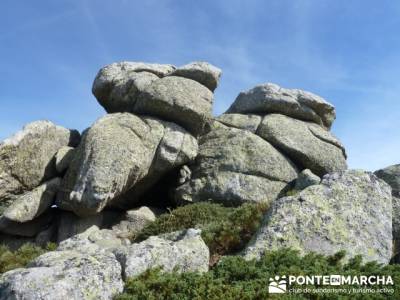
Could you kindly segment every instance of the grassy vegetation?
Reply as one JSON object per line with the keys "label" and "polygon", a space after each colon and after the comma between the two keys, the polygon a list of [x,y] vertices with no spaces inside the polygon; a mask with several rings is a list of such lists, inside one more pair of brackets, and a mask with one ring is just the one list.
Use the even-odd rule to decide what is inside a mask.
{"label": "grassy vegetation", "polygon": [[250,239],[261,224],[262,218],[268,207],[264,204],[245,204],[237,208],[229,207],[224,207],[219,204],[206,202],[202,202],[177,208],[169,213],[162,215],[154,222],[145,227],[139,235],[133,240],[140,241],[145,239],[150,236],[181,230],[188,228],[202,228],[202,238],[209,247],[211,255],[211,264],[215,263],[221,255],[230,254],[242,249]]}
{"label": "grassy vegetation", "polygon": [[0,274],[1,274],[10,270],[26,266],[32,260],[44,253],[50,251],[55,250],[56,245],[50,242],[46,247],[42,248],[29,243],[26,243],[16,251],[12,251],[6,246],[0,244]]}
{"label": "grassy vegetation", "polygon": [[[289,249],[282,249],[281,251],[269,252],[259,261],[246,261],[237,256],[226,257],[210,271],[204,274],[192,273],[179,274],[175,273],[165,274],[157,270],[150,270],[136,278],[127,281],[124,294],[117,297],[118,300],[152,300],[161,299],[192,300],[197,299],[218,300],[222,299],[226,300],[289,299],[400,299],[400,288],[396,284],[400,279],[400,265],[392,265],[382,266],[376,263],[362,264],[361,257],[356,257],[344,265],[341,261],[344,255],[342,252],[330,257],[314,254],[309,254],[303,257],[299,256],[297,252]],[[348,275],[391,275],[395,285],[390,287],[394,288],[394,293],[366,294],[324,293],[315,294],[311,293],[276,295],[268,295],[269,278],[278,275],[308,275],[329,275],[333,274]],[[350,289],[352,286],[340,286],[340,288]],[[318,286],[307,286],[309,288],[314,289]],[[370,286],[374,288],[382,288],[382,286]],[[334,286],[327,286],[331,288],[339,288]],[[296,286],[302,288],[306,286]]]}

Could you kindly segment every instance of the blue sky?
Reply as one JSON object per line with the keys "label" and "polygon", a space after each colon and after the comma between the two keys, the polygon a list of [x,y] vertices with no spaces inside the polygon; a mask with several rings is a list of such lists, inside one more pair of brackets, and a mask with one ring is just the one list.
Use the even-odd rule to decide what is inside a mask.
{"label": "blue sky", "polygon": [[105,113],[91,94],[92,81],[100,67],[112,62],[124,60],[169,63],[180,65],[196,60],[208,61],[223,69],[223,76],[215,95],[214,114],[220,114],[226,110],[240,91],[265,82],[273,82],[288,88],[299,88],[319,94],[336,106],[337,118],[333,131],[344,143],[348,151],[350,167],[373,170],[400,162],[400,1],[290,0],[239,1],[233,0],[156,0],[48,0],[38,1],[2,0],[0,4],[0,139],[4,139],[30,121],[41,119],[48,119],[63,126],[83,130]]}

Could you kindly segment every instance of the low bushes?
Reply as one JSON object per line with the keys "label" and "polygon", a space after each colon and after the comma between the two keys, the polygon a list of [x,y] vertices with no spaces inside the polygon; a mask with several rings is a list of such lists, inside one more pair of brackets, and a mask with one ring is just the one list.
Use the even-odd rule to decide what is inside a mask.
{"label": "low bushes", "polygon": [[209,247],[212,259],[211,264],[215,263],[220,255],[230,254],[242,249],[247,242],[248,242],[260,225],[264,214],[268,207],[264,204],[244,204],[238,208],[228,207],[224,207],[218,204],[206,202],[193,204],[184,206],[171,211],[167,214],[162,215],[154,222],[145,227],[139,235],[133,240],[140,241],[145,239],[150,236],[184,229],[193,227],[202,229],[202,238]]}
{"label": "low bushes", "polygon": [[[289,299],[400,299],[400,289],[396,283],[400,282],[400,265],[392,265],[382,266],[376,263],[362,264],[360,256],[352,259],[345,265],[341,261],[345,253],[341,252],[333,256],[324,256],[311,253],[302,257],[295,251],[287,249],[279,251],[269,252],[259,261],[246,261],[238,256],[225,257],[212,270],[205,274],[189,273],[182,274],[174,273],[166,274],[156,270],[151,270],[134,279],[130,279],[126,284],[124,293],[116,298],[120,300],[141,300],[170,299],[183,300],[187,299],[228,300]],[[392,276],[395,286],[385,286],[393,289],[394,293],[359,294],[353,293],[315,293],[283,294],[273,295],[268,293],[269,278],[278,275],[332,275],[330,274],[349,275],[388,275]],[[347,290],[353,288],[360,288],[360,286],[328,286],[328,288],[343,288]],[[319,286],[306,286],[310,289],[314,289]],[[383,286],[370,286],[375,289]]]}
{"label": "low bushes", "polygon": [[54,250],[56,248],[56,244],[50,243],[44,248],[39,247],[29,243],[27,243],[20,247],[18,250],[12,251],[6,246],[0,244],[0,274],[1,274],[10,270],[26,266],[28,263],[37,257],[46,252]]}

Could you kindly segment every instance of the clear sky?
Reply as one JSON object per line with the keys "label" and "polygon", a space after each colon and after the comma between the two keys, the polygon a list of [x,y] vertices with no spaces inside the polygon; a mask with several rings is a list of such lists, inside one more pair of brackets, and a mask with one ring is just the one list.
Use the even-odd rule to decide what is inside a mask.
{"label": "clear sky", "polygon": [[104,112],[91,94],[92,82],[99,68],[112,62],[124,60],[166,63],[181,65],[196,60],[208,61],[223,69],[223,75],[215,96],[214,114],[220,114],[226,110],[240,91],[265,82],[274,82],[284,87],[304,89],[321,95],[336,106],[337,118],[333,131],[347,147],[349,167],[373,170],[400,162],[400,1],[340,0],[273,0],[247,1],[225,0],[47,0],[0,0],[0,139],[4,139],[27,123],[39,119],[47,119],[64,126],[81,130],[89,126]]}

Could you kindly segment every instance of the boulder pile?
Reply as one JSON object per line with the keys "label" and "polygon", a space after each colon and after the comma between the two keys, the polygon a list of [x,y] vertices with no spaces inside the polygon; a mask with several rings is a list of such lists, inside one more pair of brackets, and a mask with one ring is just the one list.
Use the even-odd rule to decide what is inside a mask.
{"label": "boulder pile", "polygon": [[365,259],[388,263],[392,256],[392,240],[399,240],[400,209],[399,200],[400,174],[398,166],[371,173],[358,170],[347,170],[345,147],[330,131],[336,116],[334,106],[317,95],[300,90],[282,88],[275,84],[266,83],[240,93],[227,112],[217,117],[212,117],[213,93],[219,82],[221,70],[207,62],[195,62],[179,67],[169,65],[134,62],[121,62],[107,65],[97,73],[92,89],[94,95],[107,113],[82,132],[66,129],[47,121],[39,121],[28,124],[22,130],[0,144],[0,242],[16,249],[25,241],[43,245],[50,241],[57,242],[58,248],[37,258],[26,267],[10,271],[0,276],[0,299],[110,299],[122,291],[124,280],[156,266],[167,272],[208,271],[210,256],[209,249],[201,237],[201,230],[193,228],[148,238],[140,243],[132,243],[130,237],[138,233],[169,207],[203,201],[213,201],[228,206],[237,206],[247,202],[265,203],[270,206],[262,226],[242,253],[247,259],[258,258],[266,251],[290,246],[304,253],[313,251],[328,255],[345,249],[350,257],[361,254]]}

